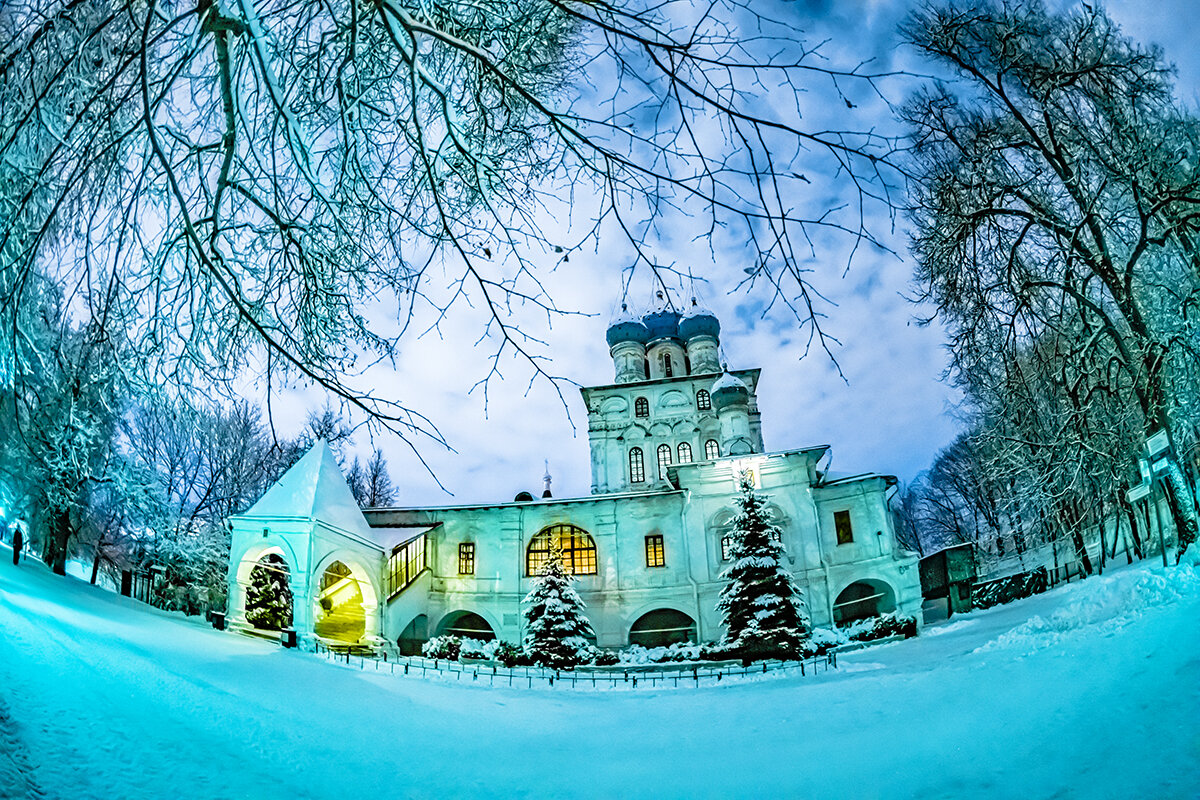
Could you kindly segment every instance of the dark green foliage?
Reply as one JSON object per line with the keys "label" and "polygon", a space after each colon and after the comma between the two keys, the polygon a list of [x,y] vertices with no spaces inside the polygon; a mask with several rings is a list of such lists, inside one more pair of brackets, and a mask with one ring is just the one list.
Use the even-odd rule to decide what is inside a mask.
{"label": "dark green foliage", "polygon": [[731,536],[731,554],[733,562],[724,576],[728,583],[721,592],[718,610],[722,613],[726,629],[720,648],[726,658],[749,660],[776,658],[795,658],[801,653],[807,625],[798,590],[790,573],[783,564],[784,553],[779,530],[766,516],[766,499],[757,494],[748,475],[742,475],[741,492],[736,501],[739,510]]}
{"label": "dark green foliage", "polygon": [[611,666],[619,663],[619,656],[614,652],[605,650],[601,650],[596,655],[592,663],[597,666]]}
{"label": "dark green foliage", "polygon": [[533,664],[532,660],[521,646],[505,641],[501,641],[497,645],[494,658],[506,667],[529,666]]}
{"label": "dark green foliage", "polygon": [[288,566],[278,554],[269,554],[252,567],[246,602],[246,620],[255,627],[266,630],[279,630],[290,626],[292,622],[292,595],[289,585]]}

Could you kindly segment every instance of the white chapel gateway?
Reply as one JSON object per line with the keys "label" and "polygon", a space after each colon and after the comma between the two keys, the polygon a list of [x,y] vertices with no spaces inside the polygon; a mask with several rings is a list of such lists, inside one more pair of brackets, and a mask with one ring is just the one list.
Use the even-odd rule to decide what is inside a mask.
{"label": "white chapel gateway", "polygon": [[916,556],[897,546],[887,497],[896,479],[874,474],[835,478],[817,468],[828,445],[765,453],[756,398],[759,369],[723,371],[718,359],[720,327],[715,315],[695,305],[684,315],[662,305],[641,318],[623,312],[606,331],[616,371],[614,384],[581,389],[588,412],[593,494],[576,498],[539,497],[521,493],[513,502],[449,507],[359,509],[327,445],[320,441],[246,513],[232,517],[228,620],[247,628],[246,601],[252,571],[260,564],[286,571],[293,596],[293,626],[303,641],[319,637],[347,642],[388,640],[411,654],[429,637],[447,633],[520,642],[523,632],[522,601],[554,544],[560,545],[602,647],[720,639],[722,628],[716,604],[727,562],[738,474],[746,469],[766,496],[814,626],[827,627],[894,610],[919,619],[921,599]]}

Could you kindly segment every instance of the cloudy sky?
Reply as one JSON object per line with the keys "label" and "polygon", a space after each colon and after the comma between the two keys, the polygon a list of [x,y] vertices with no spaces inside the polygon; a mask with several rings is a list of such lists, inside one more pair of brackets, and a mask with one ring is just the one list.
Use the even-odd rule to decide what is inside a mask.
{"label": "cloudy sky", "polygon": [[[907,301],[912,264],[907,258],[872,251],[858,255],[844,278],[845,253],[837,242],[811,259],[813,283],[827,296],[825,328],[840,340],[835,365],[823,352],[804,353],[805,338],[792,319],[777,310],[764,314],[765,295],[731,291],[744,250],[718,247],[715,256],[683,230],[659,243],[659,260],[713,279],[697,290],[721,318],[723,351],[731,368],[762,367],[759,400],[768,451],[817,444],[833,445],[833,469],[840,472],[876,471],[912,480],[959,431],[955,392],[941,380],[946,361],[940,328],[918,326],[914,319],[929,311]],[[505,359],[500,362],[503,380],[491,379],[486,396],[475,384],[489,372],[493,342],[477,343],[485,319],[465,306],[440,329],[408,341],[395,368],[372,372],[375,392],[400,398],[435,421],[453,451],[425,442],[419,451],[442,485],[442,489],[405,444],[386,436],[374,441],[387,454],[402,506],[509,501],[519,490],[540,491],[544,459],[549,461],[556,496],[587,495],[590,485],[586,419],[578,387],[561,382],[562,399],[552,384],[531,378],[529,365]],[[541,277],[559,306],[582,313],[551,320],[529,314],[528,329],[546,341],[547,371],[581,385],[610,384],[614,374],[603,333],[621,295],[621,270],[631,255],[616,244],[576,256]],[[925,69],[896,43],[895,28],[905,11],[905,3],[862,0],[785,3],[784,8],[814,43],[827,40],[822,50],[832,63],[847,66],[872,57],[880,69]],[[1107,7],[1127,33],[1140,41],[1159,43],[1179,69],[1179,97],[1194,107],[1200,97],[1200,56],[1188,20],[1196,8],[1189,0],[1149,3],[1128,0]],[[838,110],[843,127],[891,129],[885,104],[867,101],[847,112],[826,85],[812,85],[801,103],[807,116],[816,122]],[[883,218],[873,228],[904,257],[904,223]],[[282,404],[297,409],[322,402],[311,392],[297,391]],[[631,303],[648,303],[650,290],[635,285]],[[895,83],[889,99],[902,101],[906,87]],[[295,412],[281,427],[293,426],[303,415]],[[836,190],[816,183],[813,193]],[[435,275],[429,290],[440,291]]]}

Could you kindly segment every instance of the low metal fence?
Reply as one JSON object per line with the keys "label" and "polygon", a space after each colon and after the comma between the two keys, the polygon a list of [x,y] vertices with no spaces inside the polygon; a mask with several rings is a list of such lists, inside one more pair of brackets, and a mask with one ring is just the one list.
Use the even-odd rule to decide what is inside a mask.
{"label": "low metal fence", "polygon": [[595,689],[628,689],[715,685],[729,679],[774,673],[814,676],[837,668],[837,654],[832,651],[824,655],[797,661],[763,661],[744,665],[739,662],[635,665],[599,668],[583,667],[579,669],[558,671],[537,667],[505,667],[493,664],[467,663],[411,656],[392,657],[386,653],[370,656],[350,646],[331,646],[317,642],[316,653],[331,662],[355,666],[362,670],[404,676],[429,677],[434,676],[482,685],[532,688],[536,686]]}

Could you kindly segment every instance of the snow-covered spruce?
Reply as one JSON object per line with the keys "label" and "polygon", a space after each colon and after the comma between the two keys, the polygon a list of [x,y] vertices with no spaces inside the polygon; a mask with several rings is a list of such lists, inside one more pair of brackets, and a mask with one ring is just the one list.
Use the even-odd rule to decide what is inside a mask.
{"label": "snow-covered spruce", "polygon": [[731,537],[732,564],[722,576],[729,582],[721,592],[717,608],[723,615],[726,630],[721,644],[729,656],[745,659],[796,658],[804,652],[804,639],[808,621],[802,607],[799,592],[790,573],[782,564],[784,553],[779,529],[765,515],[766,498],[757,494],[748,472],[740,476],[741,491],[736,500],[738,511]]}
{"label": "snow-covered spruce", "polygon": [[525,651],[535,663],[555,669],[572,668],[585,660],[595,634],[584,612],[584,603],[572,585],[573,577],[564,570],[561,550],[554,546],[545,565],[524,601],[525,607],[526,633],[524,639]]}
{"label": "snow-covered spruce", "polygon": [[247,589],[246,610],[246,618],[254,627],[267,630],[279,630],[292,624],[292,595],[289,585],[289,578],[287,565],[282,558],[274,554],[270,554],[253,567],[250,574],[250,584]]}

